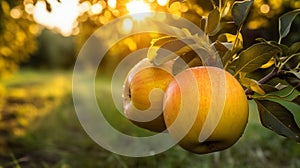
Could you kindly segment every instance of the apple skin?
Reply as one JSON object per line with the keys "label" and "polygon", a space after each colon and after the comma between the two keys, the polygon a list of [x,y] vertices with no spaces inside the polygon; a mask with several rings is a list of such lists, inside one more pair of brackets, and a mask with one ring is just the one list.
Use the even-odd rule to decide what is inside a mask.
{"label": "apple skin", "polygon": [[[196,67],[185,70],[176,75],[174,79],[170,83],[166,91],[164,101],[164,119],[169,133],[178,143],[183,148],[194,153],[203,154],[223,150],[233,145],[242,135],[247,124],[248,118],[248,102],[243,89],[240,84],[231,74],[224,70],[216,67]],[[212,91],[211,82],[216,82],[217,86],[219,81],[211,81],[209,76],[214,76],[215,79],[221,78],[225,84],[217,88],[220,89],[227,89],[223,92],[225,95],[225,99],[223,96],[223,109],[220,118],[212,131],[205,140],[199,142],[199,136],[207,116],[210,110],[210,106],[212,102],[217,100],[212,100]],[[195,84],[198,88],[199,99],[198,108],[195,113],[195,118],[192,118],[188,106],[181,107],[182,100],[181,99],[181,88],[178,86],[185,86],[184,90],[185,94],[192,96],[197,92],[191,85],[191,78],[195,79]],[[190,129],[186,129],[186,123],[191,123]],[[179,114],[180,108],[182,108],[179,119],[175,119]],[[217,99],[221,96],[222,95],[217,95]],[[207,123],[211,125],[214,125],[211,123]]]}
{"label": "apple skin", "polygon": [[166,128],[163,118],[163,101],[164,93],[169,83],[173,78],[171,73],[173,62],[168,62],[160,66],[155,66],[148,61],[148,59],[143,59],[130,71],[124,84],[123,97],[124,112],[126,117],[133,123],[138,126],[151,131],[157,132],[161,132],[167,129]]}

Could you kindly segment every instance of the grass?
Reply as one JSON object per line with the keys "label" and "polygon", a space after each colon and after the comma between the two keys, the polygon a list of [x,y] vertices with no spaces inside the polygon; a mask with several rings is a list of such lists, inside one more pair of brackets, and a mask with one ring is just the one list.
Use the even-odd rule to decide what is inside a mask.
{"label": "grass", "polygon": [[[65,71],[36,71],[28,70],[22,70],[12,78],[1,81],[2,85],[6,88],[3,98],[1,111],[0,136],[0,167],[19,167],[23,168],[32,167],[56,167],[60,168],[87,167],[167,167],[237,167],[300,167],[300,146],[294,142],[288,140],[271,132],[260,125],[257,111],[252,101],[250,103],[250,116],[248,125],[243,136],[234,146],[227,150],[212,154],[198,155],[187,152],[176,146],[163,153],[150,157],[134,158],[121,156],[107,151],[91,140],[80,124],[74,110],[71,92],[72,87],[71,84],[72,76],[71,72]],[[103,80],[97,79],[97,98],[108,121],[116,128],[125,133],[141,136],[153,134],[133,126],[121,116],[114,106],[112,101],[107,95],[110,91],[110,86],[107,79]]]}

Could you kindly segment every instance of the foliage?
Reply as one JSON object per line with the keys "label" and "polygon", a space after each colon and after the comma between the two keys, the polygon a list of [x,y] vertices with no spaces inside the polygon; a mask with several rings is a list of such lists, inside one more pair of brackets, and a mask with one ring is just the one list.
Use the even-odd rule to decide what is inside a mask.
{"label": "foliage", "polygon": [[37,29],[35,24],[24,17],[22,17],[21,9],[17,8],[20,2],[21,1],[0,0],[0,21],[1,19],[0,26],[0,78],[10,73],[15,71],[20,63],[28,59],[29,55],[36,51],[36,43],[35,39],[36,35],[35,29]]}
{"label": "foliage", "polygon": [[[260,118],[262,125],[280,135],[284,136],[297,142],[300,142],[300,130],[294,117],[300,109],[299,97],[300,95],[300,56],[299,43],[297,42],[289,46],[281,43],[282,39],[288,35],[293,21],[299,13],[299,9],[283,14],[279,19],[279,37],[278,41],[269,41],[262,38],[258,38],[256,43],[247,48],[243,47],[242,29],[245,25],[250,11],[253,4],[253,0],[246,0],[242,1],[221,1],[217,4],[211,0],[213,8],[206,16],[200,17],[205,20],[205,25],[203,29],[206,37],[195,34],[195,35],[190,34],[187,29],[177,29],[178,33],[182,32],[186,35],[175,39],[170,37],[164,38],[154,39],[148,53],[148,58],[155,64],[160,64],[174,58],[158,54],[161,49],[168,49],[180,56],[181,60],[185,61],[189,67],[204,65],[210,65],[210,61],[218,62],[215,57],[216,52],[220,57],[225,69],[233,74],[245,88],[245,93],[249,99],[254,99],[258,107]],[[235,35],[220,29],[220,25],[231,24],[230,20],[235,23]],[[209,58],[203,57],[195,63],[193,61],[197,55],[194,50],[205,50],[205,55],[209,55]],[[177,74],[180,70],[176,69],[179,65],[181,61],[176,61],[173,72]],[[210,46],[214,46],[215,52],[208,49]],[[206,38],[211,39],[212,43],[209,43]],[[287,92],[283,96],[282,92]],[[170,2],[175,4],[175,1]],[[224,20],[225,16],[228,19]]]}

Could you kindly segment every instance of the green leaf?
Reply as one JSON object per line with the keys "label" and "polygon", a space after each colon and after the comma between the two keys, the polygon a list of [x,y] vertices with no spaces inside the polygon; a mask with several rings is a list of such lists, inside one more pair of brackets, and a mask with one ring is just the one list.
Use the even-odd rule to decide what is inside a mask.
{"label": "green leaf", "polygon": [[295,75],[299,80],[300,78],[300,72],[299,72],[292,70],[290,72]]}
{"label": "green leaf", "polygon": [[177,37],[169,36],[164,36],[156,39],[152,39],[151,44],[151,46],[160,46],[164,44],[169,41],[177,39],[175,38]]}
{"label": "green leaf", "polygon": [[219,55],[222,59],[223,64],[225,64],[225,61],[229,61],[227,60],[231,58],[231,53],[229,53],[233,46],[233,45],[234,44],[225,42],[221,42],[217,40],[212,44],[217,51]]}
{"label": "green leaf", "polygon": [[296,10],[288,12],[279,17],[279,41],[280,43],[281,39],[287,36],[290,30],[291,25],[293,21],[298,14],[300,14],[300,9],[296,9]]}
{"label": "green leaf", "polygon": [[300,42],[295,42],[297,43],[293,43],[288,49],[288,55],[290,55],[300,52]]}
{"label": "green leaf", "polygon": [[269,84],[262,84],[260,85],[263,90],[267,93],[279,91],[289,86],[279,83],[278,84],[274,86]]}
{"label": "green leaf", "polygon": [[236,70],[235,75],[236,75],[241,72],[245,72],[247,73],[252,72],[256,70],[266,63],[274,56],[280,52],[280,49],[277,47],[264,42],[262,43],[255,44],[243,51],[238,55],[238,58],[236,64]]}
{"label": "green leaf", "polygon": [[180,39],[171,40],[166,42],[160,46],[155,46],[157,45],[150,46],[150,47],[147,54],[149,61],[156,65],[159,65],[164,63],[172,59],[175,59],[176,57],[181,55],[187,52],[192,50],[189,45],[191,45],[195,43],[195,41],[191,39],[187,38],[187,39],[178,40]]}
{"label": "green leaf", "polygon": [[275,64],[275,59],[273,56],[267,63],[262,65],[260,68],[265,69],[269,68],[273,65]]}
{"label": "green leaf", "polygon": [[175,59],[172,69],[172,72],[174,75],[177,74],[185,69],[189,68],[190,67],[198,66],[202,65],[202,61],[201,60],[195,52],[196,51],[190,51]]}
{"label": "green leaf", "polygon": [[[178,36],[177,38],[166,38],[166,40],[162,38],[162,42],[160,42],[161,38],[157,40],[152,41],[147,53],[147,58],[148,56],[149,61],[155,65],[159,65],[164,63],[170,60],[176,59],[179,56],[181,56],[190,51],[194,50],[197,54],[199,56],[204,60],[202,61],[214,61],[213,63],[209,62],[205,62],[208,64],[212,64],[217,61],[218,61],[215,56],[214,58],[216,52],[215,51],[211,46],[208,36],[207,36],[203,34],[196,34],[192,35],[189,31],[189,30],[184,28],[182,29],[176,29]],[[210,60],[213,59],[215,60]]]}
{"label": "green leaf", "polygon": [[241,26],[244,22],[245,21],[250,10],[252,3],[253,5],[253,0],[245,0],[243,1],[238,1],[234,2],[233,6],[232,7],[231,13],[234,21],[237,26]]}
{"label": "green leaf", "polygon": [[263,126],[275,132],[280,135],[284,136],[295,141],[300,142],[300,130],[296,122],[292,113],[286,108],[280,104],[272,101],[266,100],[255,100],[255,101],[257,105],[260,116],[260,119]]}
{"label": "green leaf", "polygon": [[[286,59],[287,61],[284,66],[288,69],[293,69],[297,67],[300,62],[300,53],[295,53],[297,54],[293,54],[286,58],[288,59]],[[296,73],[295,75],[297,76]]]}
{"label": "green leaf", "polygon": [[261,94],[259,95],[264,95],[265,93],[265,91],[261,88],[259,83],[256,80],[244,77],[243,77],[239,79],[241,80],[240,81],[242,85],[250,89],[256,93]]}
{"label": "green leaf", "polygon": [[274,41],[268,41],[262,38],[257,38],[256,40],[261,42],[265,42],[271,45],[277,46],[277,47],[281,49],[282,54],[280,55],[286,56],[284,55],[288,55],[288,51],[289,47],[283,44],[279,44],[278,42]]}
{"label": "green leaf", "polygon": [[300,106],[300,95],[297,96],[297,97],[292,100],[292,102]]}
{"label": "green leaf", "polygon": [[233,45],[232,43],[225,42],[221,42],[217,40],[218,41],[216,41],[212,44],[218,52],[225,52],[232,49]]}
{"label": "green leaf", "polygon": [[210,12],[208,16],[205,29],[205,33],[208,34],[209,34],[215,30],[216,30],[220,23],[220,13],[218,9],[219,8],[216,8]]}
{"label": "green leaf", "polygon": [[240,33],[237,35],[232,34],[228,33],[223,33],[218,36],[218,40],[222,42],[226,42],[233,43],[231,44],[237,43],[236,47],[238,48],[236,49],[242,49],[243,47],[243,38],[241,33]]}
{"label": "green leaf", "polygon": [[300,79],[297,78],[293,76],[291,77],[289,76],[285,76],[284,78],[291,86],[296,87],[297,90],[300,91]]}

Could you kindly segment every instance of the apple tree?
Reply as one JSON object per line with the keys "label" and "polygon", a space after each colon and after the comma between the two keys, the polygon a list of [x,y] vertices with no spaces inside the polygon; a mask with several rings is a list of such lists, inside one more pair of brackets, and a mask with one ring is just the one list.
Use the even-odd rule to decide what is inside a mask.
{"label": "apple tree", "polygon": [[[258,108],[261,124],[275,133],[300,143],[300,129],[294,116],[300,112],[300,42],[293,42],[290,44],[284,44],[284,39],[288,37],[292,25],[295,19],[300,12],[299,9],[289,11],[281,15],[277,21],[278,28],[275,37],[279,36],[277,40],[268,40],[262,37],[256,38],[254,44],[245,47],[243,42],[248,39],[244,39],[243,29],[256,12],[250,12],[253,8],[253,0],[235,1],[227,0],[218,2],[210,1],[212,8],[206,15],[199,17],[200,25],[204,32],[206,37],[212,41],[211,46],[213,46],[220,57],[225,70],[231,73],[240,83],[244,87],[248,100],[254,100]],[[186,36],[180,39],[176,39],[164,37],[153,40],[151,48],[159,48],[157,51],[166,49],[174,52],[184,60],[189,67],[201,66],[205,65],[204,61],[199,59],[197,55],[192,48],[182,45],[182,41],[189,41],[186,39],[194,39],[194,41],[188,42],[185,45],[199,45],[193,49],[206,50],[205,46],[196,40],[198,37],[183,29],[178,31],[186,32]],[[161,55],[150,53],[148,56],[149,60],[158,65],[162,63]],[[187,3],[191,5],[189,1],[179,1],[182,3]],[[178,3],[178,1],[172,0],[169,5],[173,3]],[[179,73],[177,69],[174,69],[173,74]],[[262,12],[269,9],[261,9]]]}

